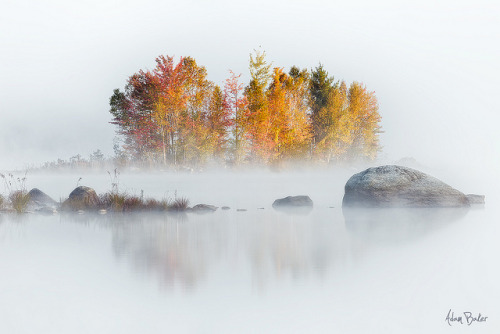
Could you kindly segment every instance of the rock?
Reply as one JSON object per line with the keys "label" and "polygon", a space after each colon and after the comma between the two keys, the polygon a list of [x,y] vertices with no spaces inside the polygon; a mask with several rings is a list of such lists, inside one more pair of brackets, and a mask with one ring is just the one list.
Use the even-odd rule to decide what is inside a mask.
{"label": "rock", "polygon": [[220,209],[223,210],[230,210],[230,207],[226,206],[224,206]]}
{"label": "rock", "polygon": [[92,188],[84,186],[79,186],[70,193],[69,197],[62,205],[63,210],[77,211],[86,210],[97,210],[99,203],[99,199],[96,193]]}
{"label": "rock", "polygon": [[36,188],[34,188],[29,191],[30,201],[38,205],[43,206],[53,206],[57,205],[57,202],[49,196],[40,190]]}
{"label": "rock", "polygon": [[235,211],[240,212],[245,212],[248,210],[246,209],[238,209]]}
{"label": "rock", "polygon": [[217,207],[212,205],[204,204],[197,204],[191,208],[191,211],[194,212],[201,213],[214,212],[219,208]]}
{"label": "rock", "polygon": [[275,208],[282,207],[312,207],[313,205],[313,201],[309,198],[311,197],[307,196],[302,195],[300,196],[290,196],[280,199],[275,200],[273,204],[271,205]]}
{"label": "rock", "polygon": [[480,204],[485,204],[485,196],[483,195],[471,194],[467,194],[466,196],[470,204],[475,204],[473,205]]}
{"label": "rock", "polygon": [[469,206],[469,201],[464,194],[441,181],[422,172],[406,167],[391,165],[370,168],[352,176],[347,182],[345,186],[345,192],[343,200],[343,207],[398,207],[402,208],[409,207],[465,207]]}
{"label": "rock", "polygon": [[300,196],[290,196],[280,199],[275,200],[272,205],[274,209],[283,212],[287,214],[296,215],[308,215],[312,211],[313,207],[313,202],[309,196],[302,195]]}

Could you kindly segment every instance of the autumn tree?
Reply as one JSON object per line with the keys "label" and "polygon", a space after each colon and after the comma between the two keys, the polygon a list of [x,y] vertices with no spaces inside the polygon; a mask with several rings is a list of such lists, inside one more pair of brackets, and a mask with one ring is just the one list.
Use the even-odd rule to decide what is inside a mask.
{"label": "autumn tree", "polygon": [[268,64],[265,58],[265,52],[255,51],[255,56],[250,53],[250,63],[249,67],[251,79],[248,85],[245,89],[245,95],[248,101],[246,120],[247,135],[250,142],[250,151],[251,159],[258,162],[266,163],[274,146],[270,136],[271,124],[266,95],[266,90],[271,78],[271,71],[270,73],[271,64]]}
{"label": "autumn tree", "polygon": [[217,160],[221,161],[225,159],[226,153],[229,149],[230,137],[230,128],[233,123],[231,112],[227,105],[225,93],[221,89],[220,87],[216,85],[213,90],[210,100],[209,112],[207,116],[209,141],[210,141],[212,149],[211,153]]}
{"label": "autumn tree", "polygon": [[186,104],[181,113],[181,126],[178,131],[179,135],[178,144],[179,149],[183,162],[192,165],[205,162],[211,155],[214,150],[212,136],[209,128],[209,124],[210,105],[214,84],[207,79],[207,72],[204,66],[198,66],[195,60],[191,56],[183,59],[184,86],[187,96]]}
{"label": "autumn tree", "polygon": [[248,112],[247,108],[248,104],[247,98],[243,94],[243,86],[239,81],[241,75],[236,75],[234,72],[230,71],[230,77],[226,80],[224,88],[224,105],[226,112],[230,117],[231,122],[228,124],[231,126],[232,144],[231,146],[232,158],[235,164],[238,164],[242,162],[248,148],[248,140],[247,136],[248,124],[247,120]]}
{"label": "autumn tree", "polygon": [[275,68],[272,81],[267,92],[267,102],[269,114],[270,130],[270,140],[272,144],[271,160],[276,161],[281,161],[286,159],[305,158],[308,151],[311,135],[311,130],[309,113],[308,84],[308,75],[307,71],[300,71],[297,67],[292,67],[289,74],[284,73],[281,68]]}
{"label": "autumn tree", "polygon": [[[153,72],[144,73],[151,78],[153,88],[150,89],[149,94],[152,101],[152,109],[151,113],[156,129],[161,138],[161,150],[163,163],[167,165],[167,156],[172,157],[175,165],[177,161],[177,156],[179,149],[177,142],[181,128],[183,112],[186,107],[189,98],[186,86],[187,77],[185,71],[185,61],[182,57],[179,62],[175,65],[173,57],[160,56],[156,60],[157,65]],[[147,129],[151,131],[154,129]]]}
{"label": "autumn tree", "polygon": [[322,160],[329,162],[334,158],[341,161],[352,144],[352,138],[351,134],[353,125],[352,117],[349,113],[349,107],[346,84],[343,80],[339,85],[334,85],[329,91],[325,103],[317,112],[315,116],[316,141],[315,150],[316,155]]}
{"label": "autumn tree", "polygon": [[352,144],[349,151],[351,159],[360,157],[366,159],[373,160],[379,150],[379,140],[378,136],[381,131],[380,123],[381,117],[378,112],[378,103],[374,92],[369,92],[364,85],[353,81],[348,91],[349,113],[352,124],[350,128],[350,135],[352,139]]}
{"label": "autumn tree", "polygon": [[379,149],[380,118],[377,100],[374,93],[367,90],[365,86],[356,82],[352,83],[348,89],[345,82],[335,82],[321,64],[310,72],[293,66],[287,74],[280,66],[272,69],[263,52],[257,51],[249,57],[250,82],[244,89],[239,80],[241,76],[231,72],[222,89],[207,79],[207,70],[190,57],[181,57],[177,63],[171,56],[161,56],[156,59],[156,65],[153,70],[141,70],[129,77],[123,92],[116,89],[110,99],[110,112],[113,117],[112,123],[117,125],[123,147],[115,146],[121,161],[133,160],[143,162],[193,166],[205,164],[212,160],[231,161],[237,164],[247,161],[264,164],[303,159],[316,159],[327,162],[359,159],[374,159]]}
{"label": "autumn tree", "polygon": [[310,76],[307,70],[301,70],[297,67],[293,66],[290,70],[288,79],[286,83],[287,93],[287,103],[288,109],[287,126],[289,130],[286,142],[288,157],[295,159],[304,159],[308,158],[313,132],[311,116],[309,88]]}
{"label": "autumn tree", "polygon": [[173,57],[161,56],[156,59],[156,68],[152,71],[140,71],[130,77],[123,93],[116,89],[110,100],[111,107],[110,111],[114,117],[113,123],[119,125],[119,133],[125,136],[125,148],[133,153],[134,158],[153,160],[160,154],[164,164],[171,162],[177,165],[178,159],[185,160],[194,160],[198,157],[200,152],[207,149],[204,131],[206,132],[208,109],[209,101],[213,84],[206,79],[206,69],[197,65],[193,58],[188,57],[179,59],[179,63],[175,63]]}

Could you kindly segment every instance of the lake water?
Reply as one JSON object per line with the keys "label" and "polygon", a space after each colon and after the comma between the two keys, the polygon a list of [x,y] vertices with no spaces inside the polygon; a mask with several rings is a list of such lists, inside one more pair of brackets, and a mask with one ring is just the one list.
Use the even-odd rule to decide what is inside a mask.
{"label": "lake water", "polygon": [[[0,333],[405,333],[497,333],[500,329],[500,270],[497,259],[500,249],[496,188],[486,182],[476,184],[476,190],[459,178],[449,183],[462,190],[487,194],[485,208],[466,210],[402,210],[342,212],[343,185],[355,170],[286,173],[256,172],[251,173],[143,174],[124,174],[119,177],[121,190],[158,198],[180,196],[188,197],[192,205],[200,203],[231,206],[230,210],[200,215],[191,213],[175,215],[158,214],[94,215],[0,215]],[[73,174],[41,175],[28,175],[27,188],[38,187],[56,199],[66,197],[77,184],[92,186],[100,193],[111,188],[108,174],[77,175]],[[270,206],[277,197],[307,194],[314,200],[314,209],[308,213],[278,212]],[[481,313],[487,320],[468,325],[463,312]],[[444,321],[450,309],[464,323]]]}

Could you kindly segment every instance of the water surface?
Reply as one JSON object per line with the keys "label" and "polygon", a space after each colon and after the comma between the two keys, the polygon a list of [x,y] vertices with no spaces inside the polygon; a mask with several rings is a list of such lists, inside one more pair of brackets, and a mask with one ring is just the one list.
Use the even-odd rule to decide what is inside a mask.
{"label": "water surface", "polygon": [[[122,175],[119,186],[130,191],[141,191],[154,197],[180,195],[190,198],[192,204],[202,203],[231,206],[231,210],[199,215],[195,214],[35,215],[0,215],[0,332],[5,333],[291,333],[319,332],[340,333],[430,333],[457,332],[492,333],[499,328],[500,272],[496,264],[500,247],[497,240],[499,211],[492,206],[464,211],[379,211],[343,212],[340,206],[345,182],[352,171],[314,173],[196,174]],[[29,180],[55,198],[70,192],[78,178],[73,175],[35,176]],[[309,214],[299,214],[276,211],[270,206],[275,198],[300,194],[310,195],[316,205]],[[450,308],[457,313],[468,311],[489,316],[485,323],[447,325],[445,319]],[[80,184],[91,185],[101,192],[109,188],[109,178],[105,175],[84,175]]]}

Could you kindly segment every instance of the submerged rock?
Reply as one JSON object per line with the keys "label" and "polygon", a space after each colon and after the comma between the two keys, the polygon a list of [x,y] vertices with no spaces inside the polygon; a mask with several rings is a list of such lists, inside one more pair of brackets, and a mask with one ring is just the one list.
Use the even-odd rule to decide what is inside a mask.
{"label": "submerged rock", "polygon": [[219,208],[217,207],[212,205],[204,204],[198,204],[194,206],[193,206],[190,211],[198,213],[200,213],[214,212]]}
{"label": "submerged rock", "polygon": [[275,200],[272,205],[274,208],[285,207],[311,207],[313,206],[313,202],[309,196],[301,195],[299,196],[287,196],[287,197]]}
{"label": "submerged rock", "polygon": [[230,210],[230,207],[226,206],[224,206],[220,209],[225,210]]}
{"label": "submerged rock", "polygon": [[485,196],[483,195],[471,194],[467,194],[466,196],[470,204],[485,204]]}
{"label": "submerged rock", "polygon": [[343,207],[432,207],[466,207],[470,205],[469,200],[464,194],[441,181],[422,172],[406,167],[391,165],[385,166],[373,167],[352,176],[347,182],[345,186],[345,192],[343,200]]}
{"label": "submerged rock", "polygon": [[97,210],[99,203],[99,199],[94,189],[84,186],[79,186],[73,190],[70,194],[68,200],[64,201],[61,208],[64,210],[74,211],[89,210]]}

